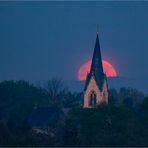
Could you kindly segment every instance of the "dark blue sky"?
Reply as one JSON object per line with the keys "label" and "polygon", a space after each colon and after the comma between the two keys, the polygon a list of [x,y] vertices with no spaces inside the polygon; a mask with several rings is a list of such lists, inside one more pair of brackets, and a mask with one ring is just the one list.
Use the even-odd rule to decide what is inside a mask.
{"label": "dark blue sky", "polygon": [[99,26],[99,35],[103,58],[110,62],[117,70],[119,76],[130,77],[136,78],[140,77],[144,78],[148,76],[148,61],[147,63],[148,55],[148,2],[0,2],[0,80],[9,79],[23,79],[32,81],[46,80],[54,76],[58,76],[66,80],[76,80],[77,72],[81,65],[92,57],[98,23]]}

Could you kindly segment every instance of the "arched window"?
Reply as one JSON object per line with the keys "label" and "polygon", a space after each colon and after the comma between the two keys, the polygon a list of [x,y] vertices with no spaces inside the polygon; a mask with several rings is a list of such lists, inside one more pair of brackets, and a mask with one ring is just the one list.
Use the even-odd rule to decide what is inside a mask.
{"label": "arched window", "polygon": [[95,106],[97,102],[96,101],[96,95],[95,91],[93,91],[90,93],[89,102],[90,107],[91,106]]}
{"label": "arched window", "polygon": [[104,90],[103,95],[103,99],[107,98],[106,97],[106,94]]}

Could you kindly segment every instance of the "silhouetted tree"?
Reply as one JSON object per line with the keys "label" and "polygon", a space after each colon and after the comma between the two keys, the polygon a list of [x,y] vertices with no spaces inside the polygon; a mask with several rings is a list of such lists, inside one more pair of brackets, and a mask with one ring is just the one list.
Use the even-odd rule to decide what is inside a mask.
{"label": "silhouetted tree", "polygon": [[[29,83],[24,81],[4,81],[0,83],[0,146],[30,147],[61,146],[85,146],[89,147],[98,146],[110,147],[121,146],[127,147],[136,146],[140,147],[143,146],[148,146],[148,97],[144,98],[144,94],[135,89],[127,88],[121,88],[119,92],[113,89],[109,90],[109,103],[107,104],[103,103],[98,105],[95,109],[85,109],[82,107],[83,103],[83,93],[74,93],[68,92],[65,88],[63,81],[56,78],[49,81],[46,89],[36,87]],[[58,105],[64,111],[65,115],[60,122],[53,125],[50,130],[55,132],[53,134],[37,134],[32,132],[31,128],[28,124],[27,120],[34,107],[35,103],[38,106]],[[119,98],[120,102],[117,102]]]}
{"label": "silhouetted tree", "polygon": [[129,100],[131,104],[135,107],[139,105],[140,103],[141,105],[141,101],[142,102],[144,98],[144,94],[136,89],[123,87],[121,89],[120,87],[119,93],[120,103],[124,102],[125,99],[125,102],[129,102],[127,101]]}
{"label": "silhouetted tree", "polygon": [[27,82],[23,81],[4,81],[0,83],[0,109],[2,118],[7,120],[11,118],[11,120],[15,121],[15,123],[17,123],[21,122],[29,116],[35,104],[37,104],[41,106],[43,105],[47,105],[48,103],[48,96],[45,92],[45,91],[38,88]]}
{"label": "silhouetted tree", "polygon": [[108,98],[109,104],[119,105],[117,104],[119,104],[119,100],[118,91],[117,93],[116,89],[109,89],[108,95],[109,94]]}
{"label": "silhouetted tree", "polygon": [[46,89],[48,93],[50,103],[52,101],[56,103],[61,103],[63,98],[64,98],[65,94],[67,91],[67,90],[66,86],[65,86],[63,81],[61,79],[57,78],[52,78],[52,79],[47,81],[46,88]]}

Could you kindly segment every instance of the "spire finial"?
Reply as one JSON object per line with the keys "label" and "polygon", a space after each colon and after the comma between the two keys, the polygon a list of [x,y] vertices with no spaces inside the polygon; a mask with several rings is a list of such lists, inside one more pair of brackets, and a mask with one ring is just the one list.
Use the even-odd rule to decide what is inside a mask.
{"label": "spire finial", "polygon": [[97,23],[97,36],[99,32],[99,25]]}

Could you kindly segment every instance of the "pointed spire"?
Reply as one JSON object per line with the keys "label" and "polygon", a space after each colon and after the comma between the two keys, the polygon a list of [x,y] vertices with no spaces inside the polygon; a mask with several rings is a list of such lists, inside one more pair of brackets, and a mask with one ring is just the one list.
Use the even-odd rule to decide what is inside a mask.
{"label": "pointed spire", "polygon": [[90,73],[96,73],[98,75],[99,74],[100,75],[101,74],[102,76],[103,72],[102,60],[100,46],[98,32],[97,34],[96,41],[94,50],[92,62],[91,66]]}
{"label": "pointed spire", "polygon": [[98,32],[97,35],[94,49],[92,61],[91,65],[90,72],[87,77],[85,86],[84,90],[86,90],[87,87],[92,76],[94,77],[98,86],[101,91],[102,91],[102,87],[104,82],[105,76],[104,72],[103,71],[102,59],[101,55],[101,51],[100,46]]}

